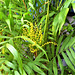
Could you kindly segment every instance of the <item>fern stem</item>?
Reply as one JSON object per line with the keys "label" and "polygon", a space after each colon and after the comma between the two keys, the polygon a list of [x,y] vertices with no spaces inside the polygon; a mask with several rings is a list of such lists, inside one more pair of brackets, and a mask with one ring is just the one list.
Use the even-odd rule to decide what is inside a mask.
{"label": "fern stem", "polygon": [[49,16],[49,7],[50,3],[49,2],[51,1],[48,0],[48,1],[47,14],[45,24],[44,30],[44,34],[43,38],[44,38],[43,44],[47,42],[48,29]]}

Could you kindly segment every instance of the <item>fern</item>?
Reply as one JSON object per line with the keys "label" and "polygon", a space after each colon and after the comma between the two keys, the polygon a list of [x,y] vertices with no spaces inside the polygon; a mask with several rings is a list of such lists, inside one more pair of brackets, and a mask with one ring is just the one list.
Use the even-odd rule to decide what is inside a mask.
{"label": "fern", "polygon": [[[53,70],[54,71],[54,75],[58,75],[58,68],[57,67],[59,63],[59,65],[61,70],[61,75],[64,75],[64,68],[60,54],[61,55],[62,55],[65,61],[69,68],[73,70],[74,73],[75,71],[75,53],[73,49],[74,49],[74,46],[73,46],[75,43],[75,37],[72,37],[72,34],[71,34],[68,36],[63,40],[63,36],[62,36],[59,38],[57,48],[56,46],[56,53],[52,52],[52,60],[51,58],[49,64],[50,62],[54,62],[52,63],[53,65],[52,71]],[[56,65],[56,60],[58,60],[58,64],[57,63]],[[52,49],[52,51],[55,51],[55,50]],[[61,44],[62,42],[62,46]],[[52,46],[52,48],[53,48],[53,47]],[[50,56],[51,56],[51,55],[50,54]]]}

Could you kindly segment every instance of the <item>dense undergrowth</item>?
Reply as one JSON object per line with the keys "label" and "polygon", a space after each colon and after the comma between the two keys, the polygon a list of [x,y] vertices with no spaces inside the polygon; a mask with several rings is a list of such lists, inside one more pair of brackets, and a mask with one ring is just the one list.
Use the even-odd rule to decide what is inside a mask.
{"label": "dense undergrowth", "polygon": [[[75,0],[0,0],[0,75],[75,75],[75,24],[71,25],[71,23],[68,23],[68,25],[63,25],[67,22],[68,22],[66,17],[72,6],[74,13],[75,11],[75,4],[74,2]],[[63,65],[63,59],[66,63],[66,66]],[[75,16],[73,16],[73,17],[75,21]],[[64,33],[65,29],[67,31]],[[68,34],[65,33],[69,32],[68,33]]]}

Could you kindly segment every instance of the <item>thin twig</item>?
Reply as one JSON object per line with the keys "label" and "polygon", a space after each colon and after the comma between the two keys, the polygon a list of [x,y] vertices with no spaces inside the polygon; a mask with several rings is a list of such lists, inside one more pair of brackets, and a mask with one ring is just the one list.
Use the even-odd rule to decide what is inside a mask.
{"label": "thin twig", "polygon": [[23,1],[24,5],[27,12],[27,8],[25,3],[24,0]]}

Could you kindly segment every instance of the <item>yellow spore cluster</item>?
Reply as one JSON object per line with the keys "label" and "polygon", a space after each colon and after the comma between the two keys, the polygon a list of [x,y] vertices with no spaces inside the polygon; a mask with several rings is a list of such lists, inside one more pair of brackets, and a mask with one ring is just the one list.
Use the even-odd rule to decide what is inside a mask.
{"label": "yellow spore cluster", "polygon": [[[26,28],[23,28],[23,36],[25,36],[29,38],[36,43],[32,45],[33,44],[29,44],[30,51],[33,53],[39,50],[35,45],[37,44],[41,46],[42,47],[46,45],[51,43],[52,44],[57,45],[57,43],[53,42],[48,42],[42,45],[42,41],[43,37],[42,31],[41,27],[42,29],[41,25],[39,26],[37,26],[36,22],[33,26],[33,23],[28,23],[30,24],[26,24],[30,26],[30,29]],[[26,40],[25,39],[25,41],[26,41]]]}
{"label": "yellow spore cluster", "polygon": [[[30,26],[30,31],[27,30],[29,29],[25,28],[27,27],[23,28],[23,36],[25,36],[29,38],[33,41],[35,42],[35,44],[32,45],[32,44],[29,45],[30,51],[33,53],[37,51],[38,50],[40,50],[36,47],[35,47],[36,42],[37,44],[41,45],[42,40],[43,36],[41,28],[41,24],[40,26],[37,26],[36,22],[33,26],[33,23],[29,23],[31,24],[26,24]],[[25,39],[25,41],[26,41],[26,40]]]}

